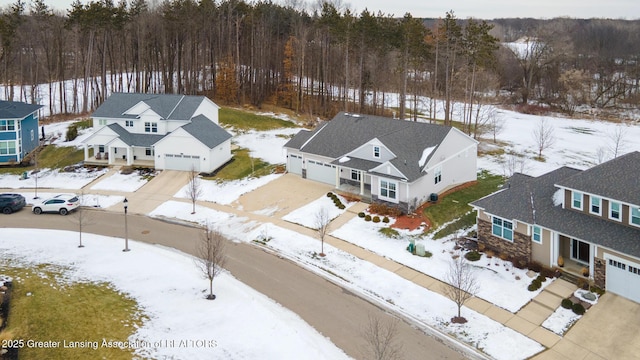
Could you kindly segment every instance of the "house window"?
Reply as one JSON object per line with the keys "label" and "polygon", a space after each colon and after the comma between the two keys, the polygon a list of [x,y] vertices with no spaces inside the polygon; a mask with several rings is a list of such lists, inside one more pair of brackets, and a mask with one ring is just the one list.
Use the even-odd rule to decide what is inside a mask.
{"label": "house window", "polygon": [[591,195],[590,198],[590,213],[598,215],[601,215],[601,198]]}
{"label": "house window", "polygon": [[16,153],[16,141],[0,141],[0,155],[15,155]]}
{"label": "house window", "polygon": [[0,120],[0,131],[15,131],[15,120]]}
{"label": "house window", "polygon": [[98,152],[100,153],[104,153],[105,152],[105,148],[104,145],[99,145],[98,150],[99,148]]}
{"label": "house window", "polygon": [[98,125],[102,126],[107,125],[107,120],[105,119],[98,119]]}
{"label": "house window", "polygon": [[396,192],[397,187],[396,183],[385,180],[380,180],[380,197],[391,199],[395,200],[397,197],[397,190]]}
{"label": "house window", "polygon": [[145,122],[145,132],[148,132],[157,133],[158,131],[156,122]]}
{"label": "house window", "polygon": [[573,191],[572,194],[572,208],[580,210],[582,210],[582,206],[583,194],[579,192]]}
{"label": "house window", "polygon": [[617,202],[609,201],[609,218],[614,220],[621,221],[621,204]]}
{"label": "house window", "polygon": [[351,173],[351,179],[356,181],[360,181],[361,179],[361,172],[357,170],[353,170],[352,168]]}
{"label": "house window", "polygon": [[609,265],[624,270],[626,269],[626,264],[623,263],[615,260],[609,259]]}
{"label": "house window", "polygon": [[532,236],[532,240],[537,243],[542,243],[541,230],[541,228],[537,226],[533,226]]}
{"label": "house window", "polygon": [[380,147],[378,146],[374,146],[373,149],[373,154],[374,158],[380,158]]}
{"label": "house window", "polygon": [[434,183],[437,184],[441,182],[442,175],[441,174],[441,168],[436,168],[435,171],[434,179]]}
{"label": "house window", "polygon": [[145,151],[145,155],[150,156],[152,155],[152,149],[150,148],[146,148]]}
{"label": "house window", "polygon": [[131,127],[135,126],[133,124],[133,120],[126,120],[125,122],[125,126],[127,127]]}
{"label": "house window", "polygon": [[512,222],[496,217],[493,217],[492,234],[496,236],[500,237],[509,241],[513,241],[513,226]]}
{"label": "house window", "polygon": [[640,208],[631,208],[630,211],[630,224],[638,226],[640,226]]}

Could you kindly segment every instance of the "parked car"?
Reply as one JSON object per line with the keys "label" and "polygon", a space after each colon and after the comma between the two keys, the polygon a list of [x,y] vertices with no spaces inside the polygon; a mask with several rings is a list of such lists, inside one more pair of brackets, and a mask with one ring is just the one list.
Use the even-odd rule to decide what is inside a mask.
{"label": "parked car", "polygon": [[50,198],[49,198],[38,203],[34,203],[32,207],[33,213],[38,215],[42,213],[58,213],[61,215],[67,215],[71,211],[75,210],[80,206],[80,202],[78,197],[74,194],[60,194]]}
{"label": "parked car", "polygon": [[26,205],[26,201],[23,195],[17,194],[8,193],[0,194],[0,208],[4,214],[10,214],[21,209]]}

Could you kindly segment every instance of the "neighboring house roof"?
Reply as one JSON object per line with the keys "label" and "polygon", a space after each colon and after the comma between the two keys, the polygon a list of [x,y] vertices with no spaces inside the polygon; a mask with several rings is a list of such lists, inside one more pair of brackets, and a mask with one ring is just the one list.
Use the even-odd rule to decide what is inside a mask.
{"label": "neighboring house roof", "polygon": [[558,182],[557,185],[568,188],[636,205],[640,205],[640,152],[635,151],[621,156],[596,166],[565,179]]}
{"label": "neighboring house roof", "polygon": [[564,191],[554,186],[555,185],[585,172],[567,167],[563,167],[535,178],[519,174],[512,177],[503,190],[471,203],[472,206],[482,209],[488,213],[496,216],[529,224],[535,224],[556,231],[565,235],[603,246],[635,256],[640,258],[640,230],[568,209],[563,209],[559,201],[554,202],[555,193]]}
{"label": "neighboring house roof", "polygon": [[103,104],[94,111],[92,117],[119,118],[135,118],[135,116],[129,115],[124,115],[125,112],[141,102],[146,104],[163,119],[168,120],[188,120],[192,117],[199,106],[205,98],[204,96],[193,96],[166,94],[115,93],[113,93]]}
{"label": "neighboring house roof", "polygon": [[0,100],[0,119],[21,119],[26,117],[32,113],[43,107],[42,105],[29,104],[22,102],[4,101]]}
{"label": "neighboring house roof", "polygon": [[[413,181],[421,177],[423,168],[420,164],[422,155],[425,148],[438,146],[452,129],[451,127],[433,124],[392,119],[379,116],[350,114],[342,112],[324,125],[319,127],[312,132],[302,131],[287,143],[285,147],[297,149],[303,152],[336,159],[345,155],[372,140],[377,139],[397,157],[389,161],[410,180]],[[435,151],[433,151],[421,164],[426,164]]]}
{"label": "neighboring house roof", "polygon": [[213,148],[221,144],[233,136],[203,115],[199,115],[193,118],[190,123],[187,124],[181,127],[198,140],[210,148]]}
{"label": "neighboring house roof", "polygon": [[130,133],[125,129],[117,123],[113,123],[106,126],[118,134],[120,140],[130,146],[134,146],[150,148],[151,146],[164,137],[163,135],[149,134],[144,134]]}

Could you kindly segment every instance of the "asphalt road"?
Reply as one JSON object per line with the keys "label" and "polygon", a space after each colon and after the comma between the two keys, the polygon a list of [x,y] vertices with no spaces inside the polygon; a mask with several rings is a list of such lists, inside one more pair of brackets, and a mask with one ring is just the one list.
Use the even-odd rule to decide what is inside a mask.
{"label": "asphalt road", "polygon": [[[346,352],[349,356],[359,359],[364,358],[363,351],[368,346],[361,335],[371,314],[387,322],[393,318],[387,312],[343,288],[287,260],[252,245],[231,243],[227,247],[227,260],[226,267],[236,278],[291,310]],[[200,230],[190,227],[161,221],[144,216],[128,214],[128,235],[130,239],[171,247],[193,255]],[[426,334],[401,320],[398,324],[397,339],[401,345],[404,359],[464,359],[457,345]],[[0,216],[0,227],[60,229],[77,231],[77,225],[72,220],[73,214],[65,217],[54,214],[33,215],[28,207],[11,215]],[[85,232],[124,238],[124,214],[90,210],[92,224],[83,226]],[[132,251],[136,251],[135,243],[128,243]]]}

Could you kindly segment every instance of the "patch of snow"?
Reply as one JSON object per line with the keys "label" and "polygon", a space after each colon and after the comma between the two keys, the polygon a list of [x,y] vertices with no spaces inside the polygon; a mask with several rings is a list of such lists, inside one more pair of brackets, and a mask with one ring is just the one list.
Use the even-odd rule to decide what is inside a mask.
{"label": "patch of snow", "polygon": [[564,191],[563,189],[559,189],[553,193],[553,205],[555,206],[559,206],[563,204],[564,200]]}
{"label": "patch of snow", "polygon": [[108,190],[130,192],[134,192],[140,188],[147,183],[147,180],[136,172],[126,175],[119,172],[111,175],[102,179],[91,187],[92,190]]}
{"label": "patch of snow", "polygon": [[561,336],[577,321],[582,317],[576,314],[570,309],[566,309],[560,306],[556,311],[549,316],[541,325],[543,327]]}
{"label": "patch of snow", "polygon": [[308,228],[315,229],[318,227],[316,223],[317,221],[316,217],[322,209],[326,209],[328,217],[331,221],[345,212],[349,205],[349,203],[342,197],[338,195],[338,197],[345,206],[342,210],[335,206],[332,199],[326,196],[324,196],[308,204],[297,209],[282,217],[283,220],[302,225]]}
{"label": "patch of snow", "polygon": [[345,156],[339,159],[340,164],[341,163],[344,163],[349,161],[352,159],[347,156]]}
{"label": "patch of snow", "polygon": [[22,181],[20,175],[4,174],[0,174],[0,186],[4,188],[20,189],[21,188],[36,188],[36,176],[38,188],[76,189],[80,189],[104,174],[109,170],[103,169],[95,171],[91,171],[83,168],[76,172],[62,172],[58,169],[53,170],[49,169],[41,169],[36,175],[32,172],[28,172],[28,178]]}
{"label": "patch of snow", "polygon": [[419,161],[419,166],[422,167],[426,164],[427,159],[436,147],[437,146],[432,146],[434,147],[429,147],[424,149],[422,153],[422,155]]}
{"label": "patch of snow", "polygon": [[251,130],[245,133],[236,136],[231,140],[240,147],[249,149],[250,157],[257,158],[272,164],[281,164],[286,163],[286,153],[283,148],[284,144],[289,140],[291,135],[297,134],[303,128],[286,128],[266,131],[257,131]]}
{"label": "patch of snow", "polygon": [[[219,182],[212,180],[205,180],[201,179],[200,184],[201,194],[198,200],[213,202],[226,205],[230,204],[237,200],[242,195],[252,191],[278,178],[282,174],[271,174],[257,178],[246,178],[239,180],[223,182]],[[189,184],[187,184],[174,195],[174,197],[190,199],[187,192]]]}

